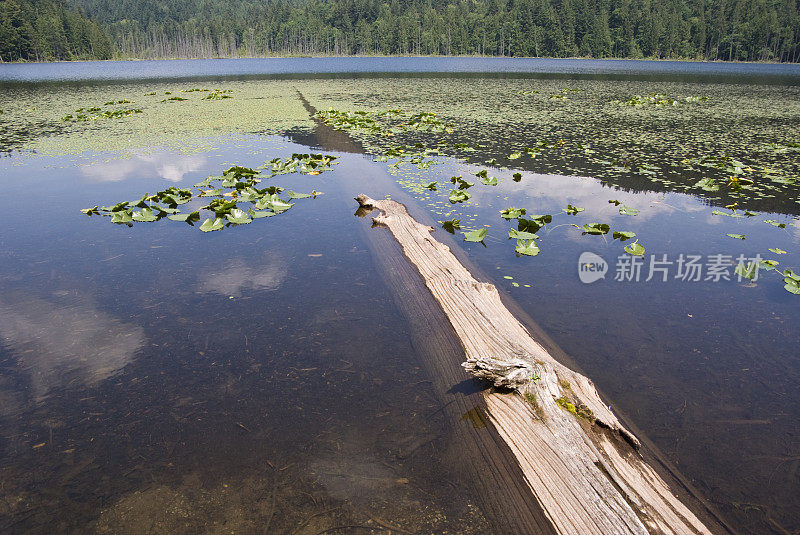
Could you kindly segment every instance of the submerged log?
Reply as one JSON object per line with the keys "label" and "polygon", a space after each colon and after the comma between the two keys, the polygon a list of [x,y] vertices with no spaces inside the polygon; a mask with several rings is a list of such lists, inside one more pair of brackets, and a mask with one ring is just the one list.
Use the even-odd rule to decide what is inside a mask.
{"label": "submerged log", "polygon": [[380,210],[381,214],[373,218],[374,223],[388,227],[446,315],[462,344],[467,359],[462,365],[475,376],[489,381],[498,388],[484,391],[489,421],[511,450],[534,500],[531,507],[544,513],[553,531],[566,534],[683,533],[711,533],[708,529],[675,494],[638,452],[639,440],[624,427],[602,400],[589,379],[559,363],[525,328],[502,303],[498,291],[493,285],[477,281],[444,244],[440,243],[430,235],[432,228],[419,223],[410,216],[403,205],[390,200],[375,200],[361,194],[356,199],[361,206]]}

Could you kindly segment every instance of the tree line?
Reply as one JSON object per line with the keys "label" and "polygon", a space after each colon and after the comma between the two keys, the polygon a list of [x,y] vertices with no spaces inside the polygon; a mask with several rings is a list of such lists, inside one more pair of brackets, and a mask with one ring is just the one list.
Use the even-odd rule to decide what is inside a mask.
{"label": "tree line", "polygon": [[106,31],[87,17],[81,10],[70,7],[57,0],[0,0],[0,61],[41,61],[87,59],[106,59],[112,57],[114,49]]}
{"label": "tree line", "polygon": [[[800,0],[438,0],[292,0],[72,0],[79,10],[65,13],[88,14],[110,37],[116,57],[145,58],[194,58],[285,55],[333,55],[374,54],[463,55],[561,57],[685,58],[689,59],[796,62],[800,60]],[[5,4],[39,1],[55,5],[56,0],[4,0],[3,31],[6,27]],[[74,48],[69,52],[81,54],[85,50]]]}

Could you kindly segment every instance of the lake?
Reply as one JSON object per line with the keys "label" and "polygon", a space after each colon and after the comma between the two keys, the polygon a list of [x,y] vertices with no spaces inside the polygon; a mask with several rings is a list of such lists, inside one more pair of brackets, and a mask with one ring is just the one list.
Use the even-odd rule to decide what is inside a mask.
{"label": "lake", "polygon": [[[800,530],[800,361],[798,357],[800,300],[782,270],[799,268],[800,67],[788,65],[626,61],[423,58],[300,58],[0,65],[0,165],[4,195],[0,236],[0,532],[242,532],[319,533],[333,528],[419,532],[498,533],[504,529],[473,483],[474,473],[462,462],[464,434],[484,432],[473,416],[452,410],[472,394],[437,382],[416,318],[408,315],[385,267],[387,232],[354,215],[356,193],[401,200],[484,279],[493,283],[560,347],[664,463],[680,473],[734,533],[785,533]],[[259,184],[279,186],[292,207],[281,214],[207,233],[178,221],[114,223],[78,210],[130,201],[171,187],[188,188],[233,166],[276,169],[270,161],[310,152],[337,156],[329,171],[276,174]],[[537,233],[535,256],[518,253],[509,230]],[[579,272],[579,258],[592,258],[603,278]],[[465,242],[463,232],[488,229],[483,243]],[[194,197],[180,212],[200,209],[208,201]],[[746,270],[752,260],[765,260],[755,277]],[[640,257],[624,251],[634,242],[646,249]],[[327,111],[327,126],[308,111]],[[288,191],[320,195],[289,200]],[[440,222],[455,220],[460,227],[447,232]],[[537,214],[552,216],[533,229]]]}

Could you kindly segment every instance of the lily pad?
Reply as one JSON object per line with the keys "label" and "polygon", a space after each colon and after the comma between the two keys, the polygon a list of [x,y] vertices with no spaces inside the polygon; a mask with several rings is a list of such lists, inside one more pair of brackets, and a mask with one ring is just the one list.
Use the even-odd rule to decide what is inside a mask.
{"label": "lily pad", "polygon": [[309,194],[299,193],[292,191],[294,190],[288,190],[288,195],[290,199],[299,199],[306,198],[315,197],[318,192],[316,192]]}
{"label": "lily pad", "polygon": [[178,214],[168,215],[167,218],[174,221],[180,221],[185,222],[191,225],[195,222],[200,221],[199,211],[195,211],[190,213],[182,213]]}
{"label": "lily pad", "polygon": [[449,201],[454,204],[465,201],[471,198],[471,194],[464,190],[460,190],[452,190],[448,196]]}
{"label": "lily pad", "polygon": [[710,178],[706,178],[699,181],[694,186],[699,187],[705,191],[714,192],[720,189],[719,185],[715,181],[715,180]]}
{"label": "lily pad", "polygon": [[158,220],[157,216],[153,214],[152,210],[148,208],[143,208],[139,211],[134,211],[131,216],[133,221],[140,222],[153,222]]}
{"label": "lily pad", "polygon": [[640,244],[639,244],[637,239],[637,241],[629,245],[624,248],[625,252],[633,256],[642,256],[645,252],[645,248]]}
{"label": "lily pad", "polygon": [[520,255],[530,256],[534,256],[539,255],[540,249],[534,239],[529,240],[519,239],[516,244],[515,251]]}
{"label": "lily pad", "polygon": [[746,239],[746,236],[742,234],[728,233],[727,236],[737,239],[744,240]]}
{"label": "lily pad", "polygon": [[454,231],[461,228],[460,219],[453,219],[446,221],[441,221],[443,229],[452,234],[454,234]]}
{"label": "lily pad", "polygon": [[476,230],[467,232],[464,233],[464,241],[471,242],[482,242],[487,235],[488,234],[488,230],[484,228]]}
{"label": "lily pad", "polygon": [[538,235],[533,233],[511,229],[508,233],[509,239],[528,240],[538,239],[539,237]]}
{"label": "lily pad", "polygon": [[757,273],[758,269],[758,264],[755,262],[750,262],[746,264],[744,262],[740,262],[734,269],[734,273],[745,279],[752,280],[754,279]]}
{"label": "lily pad", "polygon": [[129,224],[132,220],[132,216],[131,212],[127,211],[116,211],[111,213],[111,222],[117,224]]}
{"label": "lily pad", "polygon": [[204,221],[200,227],[200,231],[207,232],[216,231],[222,229],[224,226],[224,220],[220,218],[209,218]]}
{"label": "lily pad", "polygon": [[225,216],[228,221],[234,224],[246,224],[251,223],[252,219],[247,213],[237,207],[236,209],[233,209]]}
{"label": "lily pad", "polygon": [[633,232],[629,231],[614,231],[613,234],[613,239],[618,239],[623,242],[636,236],[637,235]]}
{"label": "lily pad", "polygon": [[600,235],[607,234],[610,229],[610,225],[602,223],[590,223],[588,224],[584,224],[581,228],[584,234]]}
{"label": "lily pad", "polygon": [[509,220],[518,218],[522,215],[526,215],[526,209],[510,207],[506,209],[500,210],[500,216],[505,219]]}

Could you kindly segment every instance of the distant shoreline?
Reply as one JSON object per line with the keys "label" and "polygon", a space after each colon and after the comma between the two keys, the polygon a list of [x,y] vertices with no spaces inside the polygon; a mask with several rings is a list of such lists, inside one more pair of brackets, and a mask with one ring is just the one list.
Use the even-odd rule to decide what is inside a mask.
{"label": "distant shoreline", "polygon": [[195,57],[171,57],[155,58],[133,57],[118,57],[107,59],[84,59],[41,61],[18,60],[12,61],[0,61],[0,65],[33,64],[68,64],[93,62],[150,61],[231,60],[280,59],[320,59],[341,58],[354,59],[358,58],[369,59],[388,58],[451,59],[467,58],[474,59],[531,60],[579,60],[602,61],[632,61],[730,64],[745,65],[749,64],[762,65],[800,65],[795,62],[783,62],[767,60],[750,61],[686,58],[654,58],[610,57],[599,58],[578,56],[572,57],[504,56],[472,55],[361,55],[321,54],[314,55],[281,54],[266,56],[220,56],[199,58]]}

